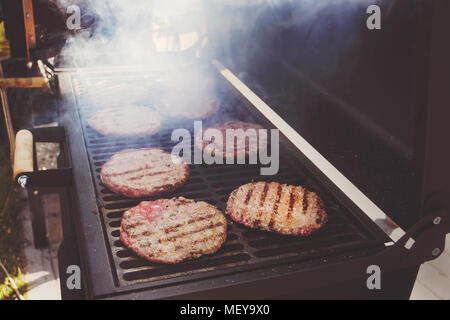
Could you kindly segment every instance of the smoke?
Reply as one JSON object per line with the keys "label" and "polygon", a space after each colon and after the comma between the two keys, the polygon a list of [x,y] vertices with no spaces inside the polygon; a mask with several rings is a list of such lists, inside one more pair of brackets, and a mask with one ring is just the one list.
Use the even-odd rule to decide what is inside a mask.
{"label": "smoke", "polygon": [[288,1],[291,3],[295,3],[293,17],[294,17],[293,21],[298,25],[307,23],[311,23],[323,13],[332,11],[341,16],[341,20],[344,21],[351,17],[351,15],[366,8],[371,5],[376,4],[379,0],[318,0],[320,1],[312,0],[304,0],[300,1]]}
{"label": "smoke", "polygon": [[[268,53],[258,51],[259,40],[269,39],[273,30],[280,32],[291,29],[298,29],[301,37],[291,51],[295,54],[296,47],[302,50],[301,54],[307,58],[311,57],[319,62],[310,66],[325,66],[331,73],[335,68],[339,53],[354,42],[353,34],[349,31],[350,21],[356,12],[365,12],[364,8],[381,0],[178,0],[141,0],[127,1],[121,0],[85,1],[57,0],[63,12],[72,4],[79,4],[82,15],[82,28],[69,39],[62,53],[71,67],[126,66],[143,66],[162,71],[166,90],[162,94],[170,95],[174,105],[181,105],[187,101],[197,99],[188,97],[203,95],[209,97],[217,96],[216,88],[211,83],[209,70],[195,64],[198,57],[214,58],[224,59],[223,63],[237,73],[244,71],[250,64],[254,69],[264,65],[264,56]],[[150,90],[147,83],[125,85],[122,90],[103,98],[96,90],[93,96],[93,105],[111,105],[133,100],[129,98],[130,94],[139,101],[145,101],[145,92]],[[330,35],[330,26],[336,29],[332,33],[341,35],[330,39],[331,52],[336,56],[321,64],[320,57],[316,52],[316,45]],[[140,92],[136,93],[136,87],[142,88]],[[252,50],[252,42],[256,43]],[[305,44],[301,48],[298,43]]]}
{"label": "smoke", "polygon": [[[169,1],[159,0],[138,0],[130,1],[118,0],[77,2],[65,0],[58,0],[62,11],[69,6],[74,4],[79,5],[82,16],[81,29],[73,34],[68,40],[62,52],[67,67],[108,67],[133,67],[139,76],[133,78],[132,74],[117,74],[116,80],[83,79],[86,89],[83,93],[85,100],[93,110],[133,104],[149,106],[164,114],[168,114],[165,120],[168,125],[172,114],[177,114],[177,109],[184,112],[192,106],[201,105],[198,98],[215,99],[215,87],[211,84],[209,70],[196,59],[201,55],[201,43],[205,30],[202,0],[173,0]],[[87,15],[89,19],[84,19]]]}
{"label": "smoke", "polygon": [[[136,0],[132,1],[116,0],[88,1],[56,0],[64,13],[71,4],[79,5],[83,16],[82,30],[69,39],[63,51],[64,56],[72,58],[70,62],[80,66],[149,65],[162,62],[158,53],[181,51],[191,48],[193,52],[201,41],[206,32],[225,30],[235,27],[243,29],[254,27],[260,15],[269,9],[273,18],[266,21],[276,26],[297,27],[316,25],[316,29],[323,29],[314,22],[329,12],[334,11],[339,17],[339,24],[344,24],[357,11],[380,0],[212,0],[208,1],[200,0]],[[227,16],[226,12],[235,12],[239,9],[244,15]],[[179,58],[175,55],[163,62],[171,63]],[[227,43],[220,43],[222,50]],[[212,16],[210,11],[204,11],[213,7]],[[275,19],[273,15],[282,15]],[[221,54],[214,51],[213,55]]]}
{"label": "smoke", "polygon": [[[94,1],[78,3],[83,17],[88,16],[93,17],[90,25],[86,25],[86,21],[82,20],[82,29],[69,39],[63,51],[63,55],[70,58],[69,62],[78,66],[151,65],[161,62],[161,57],[157,57],[157,53],[162,51],[171,52],[186,49],[195,45],[201,31],[202,11],[201,0],[173,0],[169,1],[157,0],[150,1],[146,0],[135,0],[131,2],[119,0]],[[72,4],[74,1],[58,0],[62,10]]]}

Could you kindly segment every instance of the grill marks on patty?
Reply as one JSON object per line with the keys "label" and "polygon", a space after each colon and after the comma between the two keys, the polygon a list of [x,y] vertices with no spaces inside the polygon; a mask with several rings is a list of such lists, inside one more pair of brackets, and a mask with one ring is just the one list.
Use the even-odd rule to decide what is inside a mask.
{"label": "grill marks on patty", "polygon": [[308,206],[308,201],[309,191],[305,189],[304,190],[303,200],[302,203],[303,207],[303,211],[305,211],[306,213]]}
{"label": "grill marks on patty", "polygon": [[249,188],[249,189],[246,196],[244,203],[244,204],[248,204],[252,196],[254,189],[255,188]]}
{"label": "grill marks on patty", "polygon": [[152,261],[166,263],[177,263],[189,259],[216,252],[226,239],[226,230],[227,224],[225,216],[215,207],[205,202],[198,202],[180,197],[147,202],[142,202],[137,206],[125,212],[122,219],[120,237],[123,243],[137,254],[142,257]]}
{"label": "grill marks on patty", "polygon": [[171,192],[185,183],[189,175],[189,167],[179,157],[175,158],[175,162],[170,154],[158,148],[124,150],[112,156],[103,166],[100,173],[100,177],[103,183],[111,190],[129,197],[139,197],[159,195]]}
{"label": "grill marks on patty", "polygon": [[283,185],[279,184],[277,186],[277,196],[275,201],[274,212],[276,214],[278,214],[278,209],[281,197]]}
{"label": "grill marks on patty", "polygon": [[254,182],[242,186],[232,192],[228,201],[226,211],[232,219],[249,227],[269,231],[273,231],[284,234],[291,235],[308,235],[321,227],[327,220],[326,214],[323,208],[323,202],[316,194],[300,186],[291,186],[274,182],[269,183],[265,182]]}
{"label": "grill marks on patty", "polygon": [[[261,194],[260,203],[260,204],[261,209],[264,205],[267,196],[268,188],[269,190],[269,185],[266,183],[265,182],[263,190]],[[263,210],[260,210],[258,213],[259,218],[263,213]]]}
{"label": "grill marks on patty", "polygon": [[[159,239],[159,243],[162,243],[167,241],[170,242],[176,241],[179,237],[183,237],[195,234],[209,229],[213,229],[222,227],[225,224],[221,222],[214,224],[209,223],[206,225],[202,227],[195,230],[188,231],[181,233],[176,234],[170,237],[162,239]],[[202,239],[203,242],[206,239]]]}
{"label": "grill marks on patty", "polygon": [[162,120],[161,116],[157,113],[148,108],[140,106],[125,106],[118,108],[111,108],[99,111],[92,116],[89,120],[89,126],[100,134],[107,136],[123,137],[136,136],[141,137],[157,133],[161,128]]}
{"label": "grill marks on patty", "polygon": [[282,189],[282,185],[280,184],[278,184],[277,188],[276,197],[274,202],[273,213],[270,219],[270,221],[268,227],[269,229],[273,229],[275,222],[276,215],[278,214],[278,208],[281,196]]}
{"label": "grill marks on patty", "polygon": [[[298,197],[295,192],[295,187],[291,186],[291,190],[292,188],[293,190],[292,189],[290,193],[289,208],[288,206],[287,219],[291,218],[292,212],[294,208],[295,203]],[[306,199],[305,195],[303,198],[304,199]],[[306,212],[305,208],[303,211],[304,212]]]}

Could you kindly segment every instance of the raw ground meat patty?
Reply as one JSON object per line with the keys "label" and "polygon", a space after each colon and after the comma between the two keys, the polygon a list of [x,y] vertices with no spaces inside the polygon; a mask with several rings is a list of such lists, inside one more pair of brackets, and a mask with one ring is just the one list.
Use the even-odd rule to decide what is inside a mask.
{"label": "raw ground meat patty", "polygon": [[132,149],[124,150],[113,155],[103,166],[100,173],[100,177],[103,183],[111,190],[129,197],[142,197],[166,194],[171,192],[185,183],[189,175],[189,167],[178,157],[172,155],[158,148],[149,148],[147,149]]}
{"label": "raw ground meat patty", "polygon": [[142,137],[155,134],[161,129],[162,119],[158,113],[146,107],[136,106],[124,106],[120,107],[107,109],[96,112],[89,120],[89,126],[96,131],[104,136],[123,137]]}
{"label": "raw ground meat patty", "polygon": [[[205,151],[213,155],[221,155],[227,158],[232,159],[244,157],[247,157],[251,154],[257,153],[259,149],[258,140],[243,139],[245,138],[245,132],[249,129],[255,129],[257,138],[259,135],[259,130],[264,128],[257,124],[238,121],[230,121],[223,124],[218,124],[203,130],[203,140],[200,132],[196,135],[195,140],[196,146],[200,149]],[[241,129],[244,131],[235,131],[238,139],[234,139],[234,148],[230,148],[227,151],[226,144],[221,142],[217,143],[214,139],[208,139],[208,130],[212,129],[220,130],[224,143],[226,139],[226,130],[231,129],[237,130]],[[239,138],[246,144],[238,144],[238,143]],[[212,130],[209,134],[213,135]]]}
{"label": "raw ground meat patty", "polygon": [[228,200],[227,205],[226,212],[233,220],[246,226],[252,228],[275,232],[287,235],[306,236],[322,227],[327,222],[327,216],[323,206],[322,200],[314,193],[300,186],[292,186],[275,182],[253,182],[242,186],[232,192]]}
{"label": "raw ground meat patty", "polygon": [[152,84],[149,82],[137,82],[133,81],[129,82],[118,82],[118,80],[113,78],[101,79],[92,79],[86,78],[80,82],[79,78],[74,80],[74,84],[75,90],[78,94],[82,95],[84,100],[90,105],[97,110],[102,109],[107,109],[119,107],[126,105],[138,105],[145,103],[151,99],[152,91]]}
{"label": "raw ground meat patty", "polygon": [[223,213],[214,206],[202,201],[197,202],[180,197],[176,198],[142,202],[137,206],[125,212],[122,218],[120,233],[120,240],[138,255],[151,261],[165,263],[176,263],[216,252],[226,240],[227,221]]}

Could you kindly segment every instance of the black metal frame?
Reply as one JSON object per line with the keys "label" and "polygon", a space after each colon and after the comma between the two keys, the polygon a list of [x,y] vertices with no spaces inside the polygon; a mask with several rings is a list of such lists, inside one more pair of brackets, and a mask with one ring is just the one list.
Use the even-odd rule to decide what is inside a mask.
{"label": "black metal frame", "polygon": [[450,117],[450,72],[450,39],[449,34],[450,22],[445,13],[450,11],[450,2],[443,0],[435,0],[432,21],[432,28],[429,53],[428,80],[424,85],[428,86],[427,94],[423,102],[425,106],[422,113],[417,126],[416,152],[416,160],[419,171],[421,173],[418,192],[421,212],[425,215],[434,212],[442,212],[442,214],[450,214],[450,183],[448,179],[450,172],[448,165],[450,161],[450,152],[443,141],[450,136],[450,128],[447,121]]}
{"label": "black metal frame", "polygon": [[69,150],[67,145],[65,129],[62,127],[48,127],[44,128],[37,128],[29,129],[33,136],[33,143],[46,142],[60,143],[60,153],[57,160],[58,169],[38,170],[36,148],[33,147],[33,155],[34,171],[21,173],[16,178],[16,182],[20,184],[18,180],[22,177],[26,177],[26,186],[31,214],[34,244],[36,248],[46,247],[48,244],[44,209],[42,203],[42,195],[50,193],[56,193],[63,194],[65,189],[71,184],[72,178],[72,173]]}

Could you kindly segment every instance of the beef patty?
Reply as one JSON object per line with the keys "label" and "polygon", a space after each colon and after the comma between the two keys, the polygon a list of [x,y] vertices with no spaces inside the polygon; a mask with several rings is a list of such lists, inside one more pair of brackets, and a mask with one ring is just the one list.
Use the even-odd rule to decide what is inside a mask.
{"label": "beef patty", "polygon": [[165,263],[176,263],[216,252],[226,240],[227,221],[222,212],[214,206],[202,201],[197,202],[180,197],[176,198],[142,202],[124,213],[121,224],[120,237],[121,241],[138,255],[151,261]]}
{"label": "beef patty", "polygon": [[187,97],[174,97],[162,98],[160,104],[157,108],[159,112],[166,116],[176,118],[180,118],[192,120],[201,120],[209,118],[219,110],[219,105],[218,101],[212,98],[204,97],[196,97],[194,98],[185,96]]}
{"label": "beef patty", "polygon": [[[228,159],[247,157],[252,154],[256,154],[259,149],[258,139],[260,133],[259,130],[264,128],[257,124],[238,121],[230,121],[223,124],[218,124],[203,130],[203,132],[197,134],[195,138],[196,146],[209,154],[222,156]],[[227,145],[226,141],[227,136],[226,132],[230,129],[236,130],[232,136],[236,136],[233,142],[227,142],[234,144],[234,147],[226,149]],[[215,132],[211,130],[217,130],[222,134],[223,141],[216,141],[213,137]],[[249,129],[253,129],[255,134],[254,134],[252,139],[246,137],[246,131],[248,135],[250,133]]]}
{"label": "beef patty", "polygon": [[81,85],[78,79],[74,79],[74,86],[76,93],[82,95],[84,101],[97,110],[104,109],[118,108],[127,105],[139,105],[150,100],[153,92],[151,83],[143,81],[137,82],[118,81],[111,78],[105,79],[87,79],[87,78],[82,81],[83,85]]}
{"label": "beef patty", "polygon": [[96,131],[104,136],[123,137],[142,137],[155,134],[161,129],[162,119],[158,113],[146,107],[138,106],[124,106],[119,108],[113,108],[97,111],[89,120],[89,126]]}
{"label": "beef patty", "polygon": [[251,228],[277,232],[282,234],[304,236],[308,235],[322,227],[327,222],[327,216],[323,207],[323,203],[318,195],[300,186],[292,186],[275,182],[253,182],[244,185],[233,191],[230,196],[227,203],[226,213],[235,221]]}
{"label": "beef patty", "polygon": [[189,175],[189,166],[183,162],[181,158],[172,155],[158,148],[149,148],[147,149],[132,149],[124,150],[113,155],[103,166],[100,173],[100,177],[103,183],[111,190],[129,197],[141,197],[159,195],[170,193],[185,183]]}

